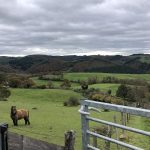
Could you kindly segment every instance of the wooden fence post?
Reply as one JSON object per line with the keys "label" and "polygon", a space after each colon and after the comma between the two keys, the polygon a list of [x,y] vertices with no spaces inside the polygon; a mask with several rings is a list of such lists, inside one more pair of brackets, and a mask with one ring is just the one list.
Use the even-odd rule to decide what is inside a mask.
{"label": "wooden fence post", "polygon": [[65,148],[63,149],[68,150],[74,150],[75,138],[75,131],[71,130],[69,132],[68,130],[65,134]]}

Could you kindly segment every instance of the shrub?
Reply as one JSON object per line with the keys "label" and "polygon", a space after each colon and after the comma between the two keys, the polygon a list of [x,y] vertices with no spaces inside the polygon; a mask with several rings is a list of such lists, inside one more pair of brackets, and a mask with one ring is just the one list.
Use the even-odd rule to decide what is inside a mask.
{"label": "shrub", "polygon": [[10,90],[5,87],[2,87],[1,85],[0,90],[0,100],[6,100],[11,94]]}
{"label": "shrub", "polygon": [[45,85],[40,85],[38,86],[37,87],[37,88],[42,89],[47,89],[47,86]]}
{"label": "shrub", "polygon": [[13,77],[9,79],[9,86],[14,88],[18,88],[22,87],[22,80],[16,77]]}
{"label": "shrub", "polygon": [[128,87],[126,85],[122,84],[118,87],[118,88],[116,92],[116,96],[119,97],[123,98],[123,99],[127,98],[128,91]]}
{"label": "shrub", "polygon": [[84,81],[83,81],[79,84],[81,84],[81,88],[84,90],[87,90],[88,88],[88,83]]}
{"label": "shrub", "polygon": [[125,104],[125,101],[120,98],[116,97],[111,97],[111,103],[114,104],[121,105]]}
{"label": "shrub", "polygon": [[88,98],[91,99],[92,95],[97,93],[101,90],[94,88],[90,88],[86,90],[80,89],[74,89],[75,92],[82,93],[83,96]]}
{"label": "shrub", "polygon": [[88,83],[89,85],[98,83],[98,77],[96,76],[94,77],[89,77],[88,79]]}
{"label": "shrub", "polygon": [[66,78],[60,86],[62,88],[70,88],[71,86],[71,82],[68,80]]}
{"label": "shrub", "polygon": [[120,98],[109,95],[107,95],[103,93],[96,93],[98,94],[93,94],[91,97],[91,99],[97,101],[101,102],[110,103],[121,105],[124,103],[124,100]]}
{"label": "shrub", "polygon": [[0,72],[0,85],[3,84],[4,85],[7,81],[6,75],[5,74],[1,74]]}
{"label": "shrub", "polygon": [[118,83],[119,81],[119,79],[115,77],[111,76],[107,76],[103,78],[101,82],[104,83]]}
{"label": "shrub", "polygon": [[22,84],[23,88],[30,88],[34,86],[35,84],[32,79],[27,79],[23,81]]}
{"label": "shrub", "polygon": [[80,105],[80,103],[78,99],[79,98],[73,97],[71,97],[68,99],[69,100],[64,102],[64,106],[76,106]]}
{"label": "shrub", "polygon": [[150,84],[147,85],[148,92],[150,92]]}
{"label": "shrub", "polygon": [[92,94],[92,99],[96,101],[108,103],[111,103],[111,97],[106,95],[102,93],[98,93],[93,95]]}
{"label": "shrub", "polygon": [[49,89],[50,87],[50,89],[53,88],[54,88],[54,86],[52,82],[53,81],[49,81],[47,85]]}
{"label": "shrub", "polygon": [[62,81],[63,79],[63,73],[59,72],[61,73],[57,72],[56,73],[54,72],[48,75],[41,75],[39,76],[39,80],[47,80],[58,81]]}
{"label": "shrub", "polygon": [[30,88],[34,86],[35,84],[32,79],[29,78],[29,77],[17,75],[12,75],[14,76],[10,76],[9,79],[9,86],[15,88]]}
{"label": "shrub", "polygon": [[64,106],[67,106],[68,104],[68,102],[66,100],[64,103]]}
{"label": "shrub", "polygon": [[107,92],[109,96],[110,95],[111,95],[112,92],[110,88]]}

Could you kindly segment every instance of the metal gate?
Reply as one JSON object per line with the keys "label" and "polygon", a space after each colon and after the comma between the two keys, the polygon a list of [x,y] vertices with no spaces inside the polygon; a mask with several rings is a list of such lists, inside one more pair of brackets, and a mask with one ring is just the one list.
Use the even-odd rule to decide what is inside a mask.
{"label": "metal gate", "polygon": [[[90,144],[90,136],[93,136],[110,142],[115,143],[121,146],[134,150],[143,150],[143,149],[129,144],[112,138],[90,131],[89,125],[89,121],[91,121],[107,125],[126,130],[140,134],[150,137],[150,132],[145,131],[134,128],[129,127],[115,123],[91,117],[90,116],[89,108],[97,109],[101,108],[102,109],[106,109],[119,112],[131,114],[133,115],[146,117],[150,118],[150,110],[137,108],[125,106],[112,104],[99,102],[89,100],[85,100],[83,101],[82,102],[81,107],[79,111],[81,113],[82,129],[82,150],[99,150],[99,149]],[[150,144],[149,142],[148,145]]]}

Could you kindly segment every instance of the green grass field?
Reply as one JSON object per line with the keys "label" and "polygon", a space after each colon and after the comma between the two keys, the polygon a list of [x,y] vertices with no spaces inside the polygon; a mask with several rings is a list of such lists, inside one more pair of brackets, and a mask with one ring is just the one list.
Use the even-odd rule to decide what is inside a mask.
{"label": "green grass field", "polygon": [[[79,107],[65,107],[63,106],[63,102],[67,100],[70,96],[75,96],[79,98],[80,100],[81,96],[80,95],[74,92],[67,90],[42,90],[36,89],[38,90],[18,89],[12,89],[12,94],[8,101],[0,101],[0,114],[4,114],[0,116],[0,122],[7,122],[9,125],[9,130],[15,132],[29,136],[34,138],[41,139],[48,142],[57,144],[62,145],[64,144],[64,132],[68,130],[73,129],[78,132],[78,143],[77,147],[80,147],[81,142],[79,142],[80,141],[81,134],[79,133],[80,127],[80,116],[78,112]],[[30,111],[30,116],[31,126],[24,126],[24,122],[23,120],[19,122],[19,126],[18,127],[14,127],[10,118],[10,106],[15,105],[19,108],[28,108]],[[36,110],[32,109],[32,108],[36,107],[37,109]]]}
{"label": "green grass field", "polygon": [[[37,85],[47,85],[48,83],[48,81],[46,80],[39,80],[38,77],[33,77],[32,79],[35,83]],[[54,87],[55,88],[59,88],[62,83],[62,81],[51,81]],[[75,87],[80,85],[77,83],[71,83],[71,87]]]}
{"label": "green grass field", "polygon": [[104,92],[107,92],[110,88],[112,92],[112,95],[116,95],[116,90],[119,88],[117,87],[121,84],[110,84],[112,83],[108,84],[104,83],[106,84],[95,84],[88,86],[90,87],[97,88]]}
{"label": "green grass field", "polygon": [[[60,145],[64,145],[64,132],[72,129],[76,131],[76,150],[81,150],[81,126],[80,115],[78,112],[79,107],[64,107],[63,102],[67,100],[71,96],[75,96],[81,99],[81,95],[70,90],[52,89],[48,89],[44,90],[40,89],[11,89],[12,94],[8,101],[0,101],[0,122],[7,122],[9,125],[9,130],[14,132],[28,136],[46,141],[50,143],[54,143]],[[19,127],[14,127],[10,118],[10,106],[15,105],[19,108],[26,108],[30,110],[30,116],[31,126],[25,126],[23,120],[19,122]],[[120,113],[110,112],[102,112],[97,114],[93,112],[92,115],[97,117],[103,119],[110,121],[113,121],[113,116],[115,113],[118,117],[118,122],[120,122]],[[143,122],[140,117],[136,118],[137,117],[132,117],[131,123],[130,121],[131,126],[138,127],[139,129],[143,129],[150,130],[148,126],[149,122]],[[147,150],[147,144],[149,139],[145,138],[141,138],[141,136],[136,137],[131,134],[132,139],[132,143],[136,145],[141,145]],[[93,124],[90,126],[98,126],[97,124]],[[31,109],[35,107],[38,109]],[[115,145],[113,149],[115,150]]]}
{"label": "green grass field", "polygon": [[143,79],[149,81],[150,81],[150,74],[123,74],[107,73],[65,73],[64,76],[64,78],[71,80],[86,80],[90,77],[94,77],[97,76],[100,80],[104,78],[103,77],[109,76],[113,76],[117,78],[124,79],[126,78],[131,79]]}
{"label": "green grass field", "polygon": [[[80,85],[77,83],[73,83],[70,90],[65,90],[59,89],[62,82],[60,81],[51,81],[56,89],[11,89],[12,93],[8,101],[0,101],[0,122],[7,122],[9,125],[9,129],[10,131],[46,141],[52,143],[60,145],[64,145],[64,132],[72,129],[76,131],[76,139],[75,150],[81,150],[81,124],[80,115],[78,112],[79,107],[64,107],[63,102],[67,100],[70,96],[74,96],[79,99],[83,97],[79,94],[74,92],[71,89],[80,88]],[[112,76],[123,79],[125,78],[136,79],[144,79],[150,81],[150,74],[121,74],[99,73],[65,73],[64,76],[65,79],[74,80],[86,80],[90,77],[94,76],[93,77],[97,76],[100,80],[104,77],[108,76]],[[10,106],[15,105],[19,108],[25,108],[29,109],[30,113],[30,117],[31,125],[26,127],[23,120],[19,122],[19,127],[14,127],[10,118]],[[150,120],[146,119],[142,119],[141,117],[136,117],[132,116],[129,126],[137,127],[137,128],[145,130],[150,131]],[[138,145],[142,147],[146,150],[149,150],[148,144],[150,139],[144,137],[136,134],[128,133],[130,138],[130,142],[138,146]],[[112,95],[115,95],[117,89],[119,84],[104,83],[106,84],[97,84],[89,85],[90,88],[98,88],[102,91],[107,92],[110,88],[112,91]],[[104,120],[113,121],[113,115],[116,114],[118,118],[118,122],[120,122],[120,113],[112,112],[106,112],[96,113],[92,112],[93,116]],[[47,85],[48,81],[44,80],[38,80],[38,77],[32,77],[33,81],[38,85]],[[90,127],[93,128],[93,126],[97,126],[99,125],[91,122]],[[115,150],[117,147],[113,144],[112,149]],[[101,145],[101,142],[98,144]],[[36,108],[38,109],[31,109]]]}

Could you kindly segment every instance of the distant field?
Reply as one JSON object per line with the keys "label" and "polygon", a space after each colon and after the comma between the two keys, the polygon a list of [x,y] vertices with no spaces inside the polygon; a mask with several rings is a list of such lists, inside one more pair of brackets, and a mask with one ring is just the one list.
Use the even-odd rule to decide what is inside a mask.
{"label": "distant field", "polygon": [[64,76],[64,78],[71,80],[76,80],[74,81],[79,80],[86,80],[90,77],[94,77],[97,76],[100,80],[104,78],[103,77],[109,76],[113,76],[117,78],[124,79],[126,78],[131,79],[143,79],[149,81],[150,81],[150,74],[123,74],[107,73],[65,73]]}
{"label": "distant field", "polygon": [[[48,83],[48,81],[46,80],[39,80],[38,77],[33,77],[32,79],[36,84],[37,85],[47,85]],[[52,82],[54,87],[57,88],[59,88],[62,83],[62,81],[50,81]],[[77,83],[71,83],[71,87],[79,86],[79,84]]]}
{"label": "distant field", "polygon": [[[89,85],[89,88],[92,88],[99,89],[104,92],[107,92],[110,88],[112,92],[112,95],[115,95],[119,85],[121,84],[117,84],[105,83],[101,83],[99,84],[95,84]],[[72,88],[76,89],[77,88],[81,88],[81,86],[75,86]]]}
{"label": "distant field", "polygon": [[112,95],[115,95],[119,85],[121,84],[92,84],[94,85],[90,85],[89,87],[98,88],[102,91],[107,92],[110,88],[112,92]]}
{"label": "distant field", "polygon": [[[64,132],[68,130],[72,129],[76,131],[76,150],[81,150],[81,126],[80,115],[78,112],[79,107],[64,107],[62,103],[71,96],[75,96],[81,99],[81,95],[72,91],[68,90],[53,89],[49,90],[49,89],[44,90],[38,89],[12,89],[12,94],[8,101],[0,101],[0,122],[5,122],[9,123],[9,130],[15,132],[46,141],[57,144],[62,145],[64,144]],[[11,105],[15,105],[19,108],[28,108],[30,111],[30,116],[31,126],[24,126],[24,121],[20,121],[18,127],[14,127],[12,124],[12,121],[9,116]],[[130,126],[138,127],[140,129],[150,130],[148,125],[149,121],[145,122],[139,117],[132,117],[132,120],[130,122]],[[131,142],[136,145],[140,145],[146,150],[148,150],[147,143],[148,143],[148,139],[141,136],[134,136],[131,133]],[[102,112],[97,114],[93,112],[92,115],[105,120],[113,121],[113,116],[115,113],[118,117],[118,122],[120,122],[120,113],[110,112]],[[98,126],[98,124],[92,124],[91,123],[91,128],[93,126]],[[31,109],[35,107],[38,109]],[[117,149],[115,145],[114,150]]]}

